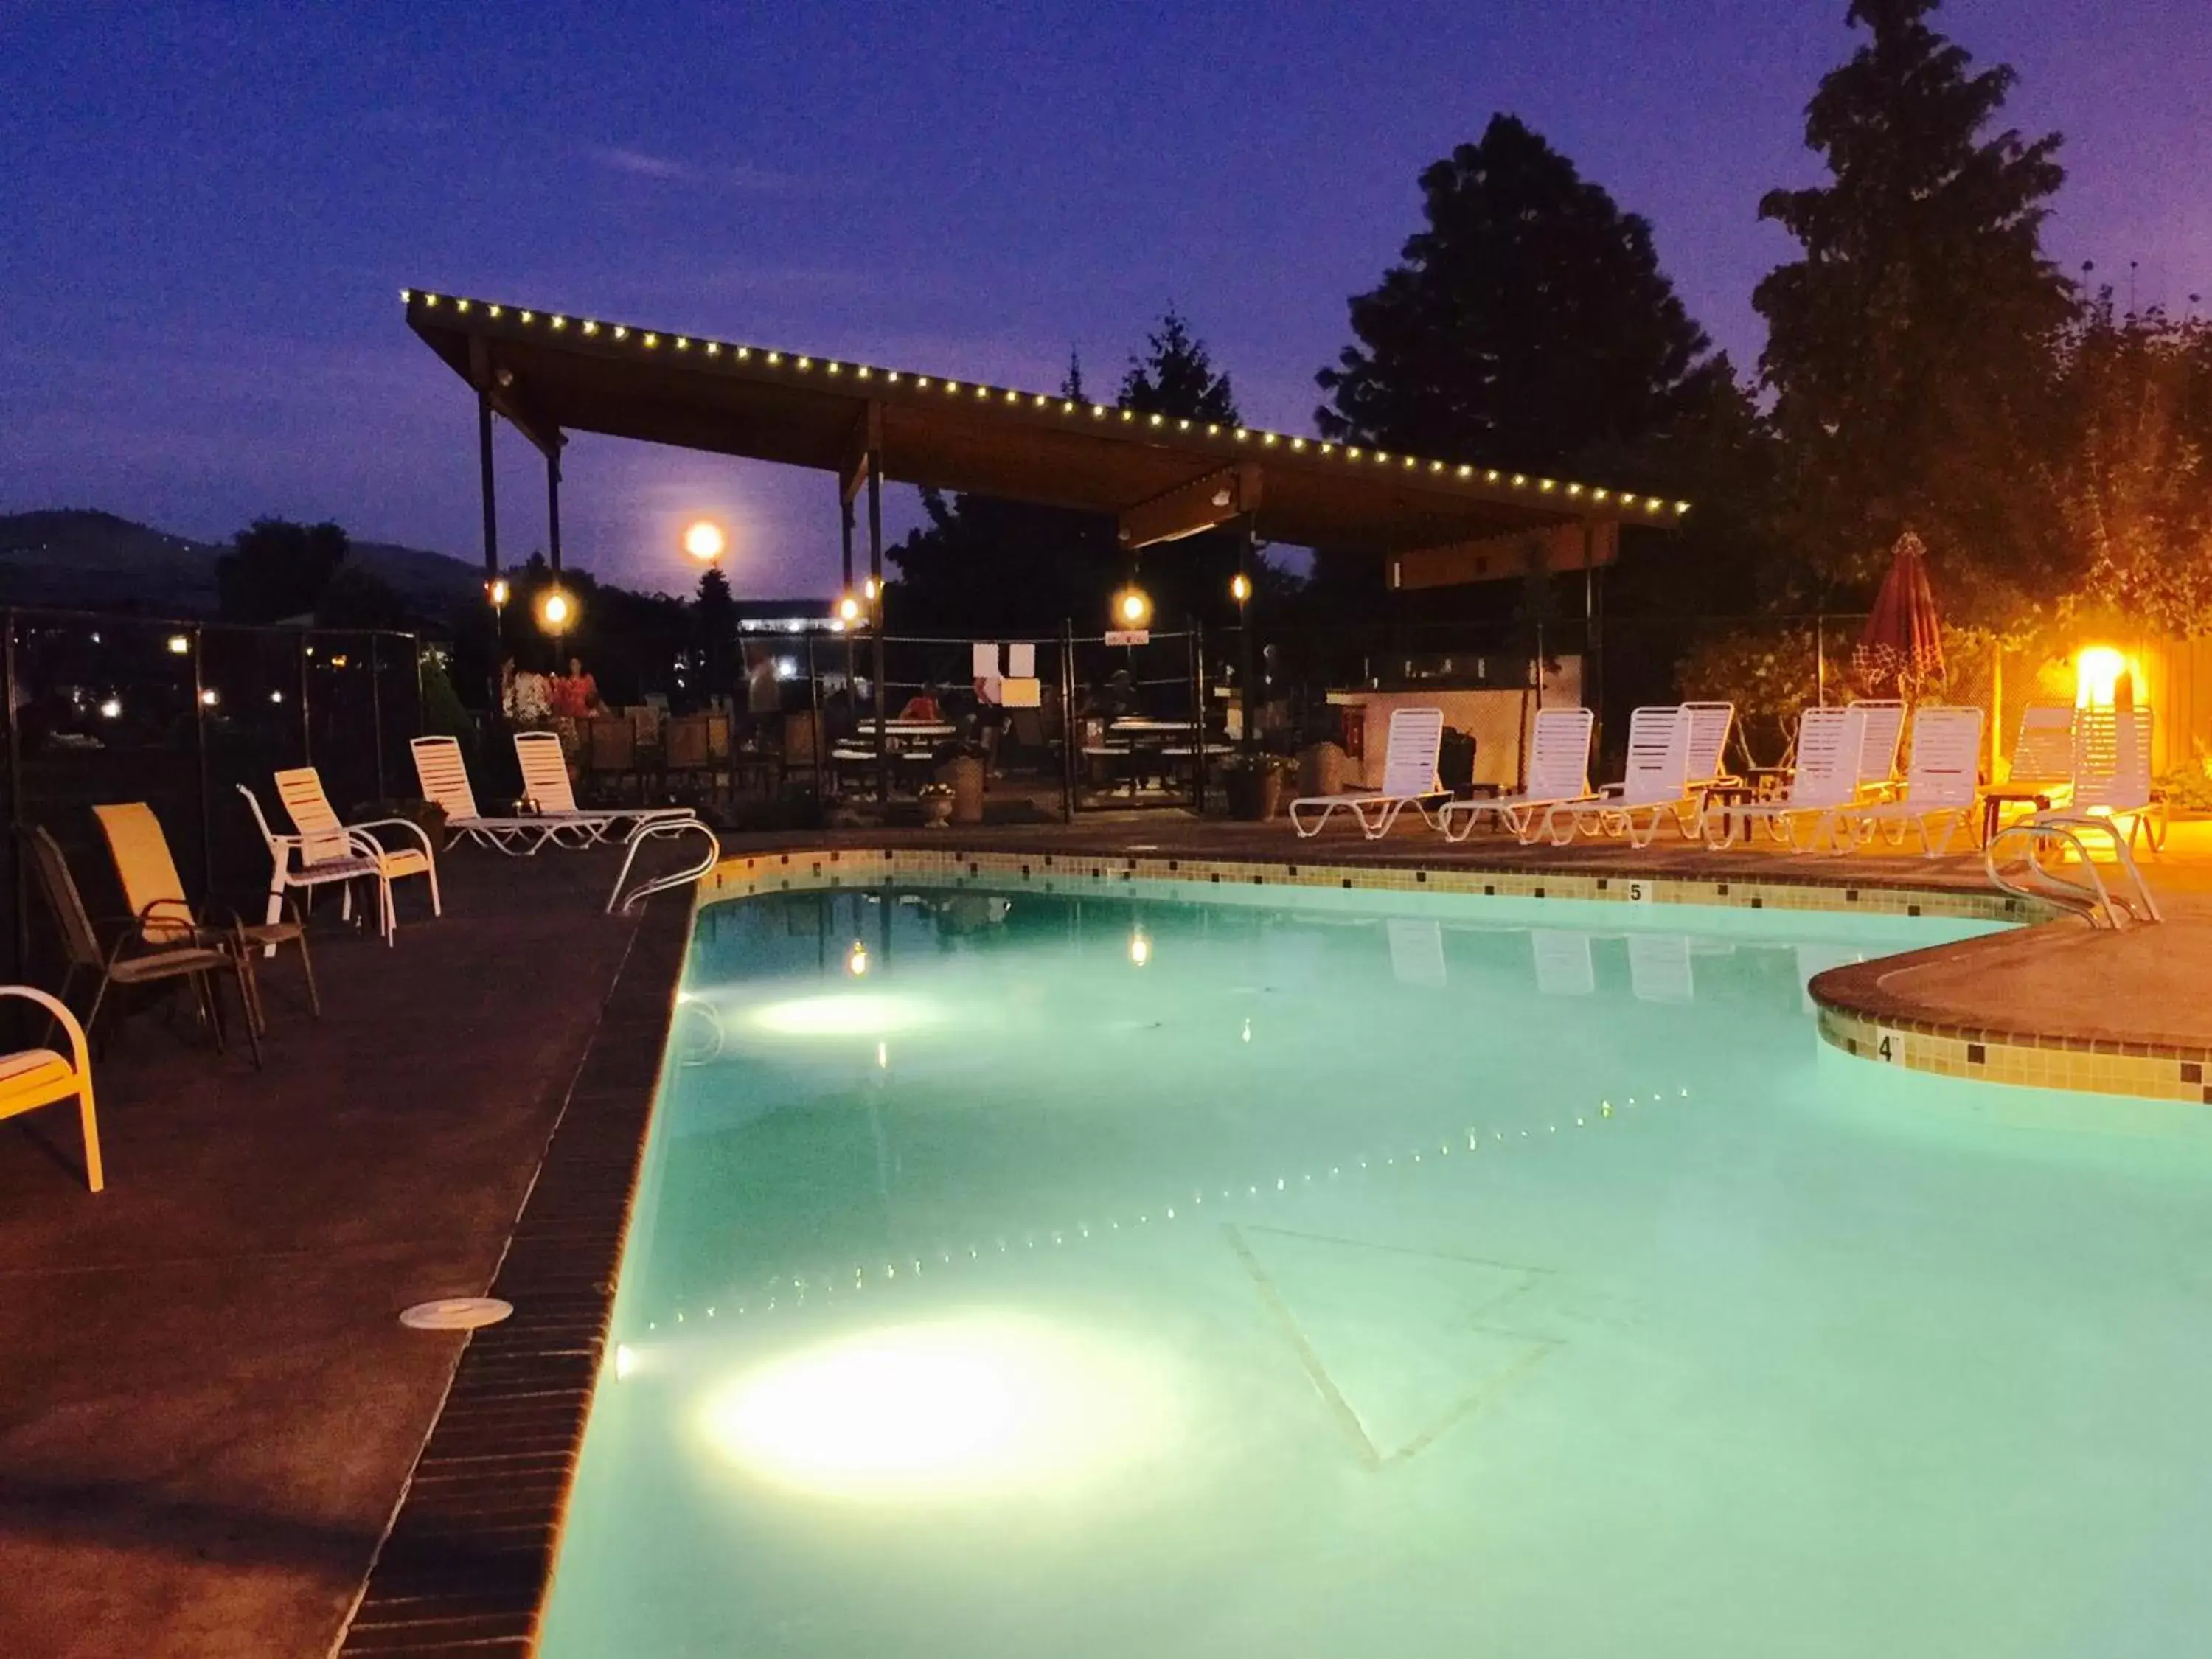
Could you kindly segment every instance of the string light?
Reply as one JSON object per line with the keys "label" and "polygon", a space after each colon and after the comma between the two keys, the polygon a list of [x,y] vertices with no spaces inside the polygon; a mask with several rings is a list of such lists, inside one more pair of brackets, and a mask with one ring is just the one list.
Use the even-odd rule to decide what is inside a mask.
{"label": "string light", "polygon": [[[1600,504],[1616,504],[1620,510],[1656,518],[1687,515],[1692,503],[1613,491],[1605,488],[1514,474],[1509,479],[1494,469],[1478,470],[1471,465],[1401,454],[1395,458],[1404,471],[1425,470],[1432,477],[1537,490]],[[1262,447],[1379,465],[1395,459],[1387,453],[1261,429],[1255,433]],[[434,308],[447,302],[461,315],[479,308],[489,319],[532,325],[540,315],[532,310],[509,311],[505,306],[405,288],[398,290],[404,305]],[[981,400],[998,392],[1006,404],[1047,410],[1058,400],[1061,416],[1074,418],[1085,405],[1069,398],[975,384],[973,392]],[[635,332],[629,325],[581,319],[580,331],[590,337],[608,333],[613,340],[656,350],[665,341],[657,331]],[[823,359],[825,374],[841,378],[849,368],[854,379],[873,380],[879,374],[872,367]],[[1250,442],[1256,430],[1238,426],[1225,434],[1218,422],[1202,428],[1206,439],[1227,436],[1238,444]],[[931,376],[902,376],[897,370],[883,370],[879,376],[887,385],[929,388]],[[798,373],[811,373],[817,359],[797,356],[787,365]],[[689,336],[665,337],[678,352],[689,353],[695,343]],[[699,342],[705,356],[719,358],[725,354],[721,342]],[[1174,428],[1179,433],[1195,433],[1199,423],[1187,417],[1174,417]],[[771,368],[787,366],[781,352],[767,351],[760,358]],[[554,331],[565,331],[569,319],[556,313],[544,319]],[[1150,413],[1147,425],[1164,429],[1170,418],[1163,413]],[[739,345],[727,354],[740,362],[752,360],[754,353]],[[939,382],[949,395],[961,390],[962,382],[949,379]],[[1090,404],[1092,419],[1106,418],[1107,406]],[[1123,422],[1133,422],[1135,411],[1120,410]]]}

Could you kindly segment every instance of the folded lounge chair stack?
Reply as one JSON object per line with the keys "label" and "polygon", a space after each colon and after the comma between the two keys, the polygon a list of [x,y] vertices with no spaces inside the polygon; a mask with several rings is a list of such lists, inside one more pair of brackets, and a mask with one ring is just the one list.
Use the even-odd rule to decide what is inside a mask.
{"label": "folded lounge chair stack", "polygon": [[1329,795],[1298,798],[1291,804],[1290,815],[1300,837],[1313,836],[1340,808],[1351,813],[1367,839],[1385,836],[1406,806],[1412,805],[1432,827],[1443,824],[1442,811],[1450,794],[1439,787],[1437,773],[1443,724],[1442,709],[1432,707],[1401,707],[1391,713],[1382,783],[1378,789],[1346,791]]}

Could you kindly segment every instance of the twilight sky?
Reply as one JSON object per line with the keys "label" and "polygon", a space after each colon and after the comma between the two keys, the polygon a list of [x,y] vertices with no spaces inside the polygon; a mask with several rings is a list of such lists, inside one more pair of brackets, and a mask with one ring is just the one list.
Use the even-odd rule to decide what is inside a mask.
{"label": "twilight sky", "polygon": [[[710,4],[708,0],[319,5],[230,0],[0,0],[0,509],[94,505],[213,539],[261,514],[336,518],[356,534],[479,556],[471,403],[461,384],[404,330],[397,290],[407,283],[1024,386],[1055,386],[1072,347],[1105,393],[1164,305],[1187,312],[1256,423],[1309,430],[1315,372],[1346,341],[1345,297],[1371,284],[1418,222],[1417,172],[1502,109],[1520,114],[1655,228],[1661,255],[1696,317],[1747,368],[1761,343],[1749,290],[1790,245],[1754,216],[1764,188],[1813,178],[1801,112],[1819,76],[1849,50],[1844,0],[1370,0],[1370,3]],[[1936,21],[1982,60],[2008,60],[2023,76],[2009,115],[2025,131],[2063,130],[2070,175],[2048,246],[2069,270],[2087,259],[2148,305],[2212,291],[2212,11],[2203,0],[1953,0]],[[563,506],[570,561],[640,586],[687,586],[675,530],[701,507],[732,522],[740,595],[834,587],[834,488],[825,477],[586,437],[571,444]],[[501,444],[503,549],[519,555],[542,538],[542,473],[511,433]]]}

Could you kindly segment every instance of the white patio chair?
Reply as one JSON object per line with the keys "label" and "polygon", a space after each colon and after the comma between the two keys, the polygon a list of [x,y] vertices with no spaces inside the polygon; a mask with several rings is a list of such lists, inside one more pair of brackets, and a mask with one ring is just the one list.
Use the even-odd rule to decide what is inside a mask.
{"label": "white patio chair", "polygon": [[1740,781],[1726,769],[1725,755],[1728,741],[1734,726],[1734,704],[1725,702],[1691,702],[1680,705],[1690,719],[1687,766],[1688,783],[1694,791]]}
{"label": "white patio chair", "polygon": [[[1863,714],[1857,706],[1807,708],[1800,716],[1796,746],[1796,762],[1786,795],[1780,800],[1733,804],[1707,815],[1706,838],[1709,845],[1723,848],[1738,839],[1751,842],[1754,829],[1761,825],[1793,851],[1810,850],[1832,831],[1837,813],[1856,800],[1863,746]],[[1809,819],[1812,827],[1802,848],[1799,843],[1799,827]],[[1717,837],[1711,831],[1716,820],[1722,828]]]}
{"label": "white patio chair", "polygon": [[[342,920],[351,920],[353,883],[365,880],[376,884],[379,932],[390,942],[393,926],[388,886],[375,855],[356,847],[342,831],[334,837],[279,834],[273,830],[252,790],[242,783],[235,787],[247,803],[273,862],[265,921],[273,925],[283,919],[288,890],[297,889],[309,893],[324,885],[339,886]],[[276,945],[265,945],[263,955],[274,957]]]}
{"label": "white patio chair", "polygon": [[1688,935],[1632,933],[1626,937],[1626,949],[1633,994],[1642,1001],[1682,1005],[1695,1000],[1691,945]]}
{"label": "white patio chair", "polygon": [[2064,805],[2071,794],[2074,775],[2074,735],[2077,710],[2073,703],[2032,703],[2023,708],[2005,788],[2044,794],[2055,807]]}
{"label": "white patio chair", "polygon": [[1548,834],[1553,846],[1567,846],[1577,831],[1592,835],[1625,835],[1633,848],[1645,847],[1656,837],[1662,821],[1669,815],[1686,825],[1695,822],[1699,803],[1689,785],[1688,765],[1692,720],[1680,706],[1646,706],[1632,711],[1623,780],[1591,799],[1546,808],[1538,834]]}
{"label": "white patio chair", "polygon": [[[1312,837],[1340,808],[1350,811],[1367,839],[1386,836],[1405,807],[1411,804],[1431,826],[1440,823],[1440,807],[1450,796],[1438,784],[1437,771],[1444,720],[1441,709],[1434,707],[1401,707],[1391,713],[1382,783],[1379,789],[1346,791],[1328,795],[1300,798],[1291,802],[1289,813],[1299,837]],[[1300,813],[1319,811],[1309,823]]]}
{"label": "white patio chair", "polygon": [[[434,916],[442,915],[434,849],[428,835],[414,821],[396,817],[343,824],[329,802],[315,768],[307,767],[277,771],[273,776],[278,794],[311,856],[319,859],[318,849],[330,850],[342,842],[352,854],[372,858],[376,867],[386,943],[393,943],[397,922],[392,886],[397,880],[418,875],[426,879]],[[387,846],[378,832],[397,832],[404,844]],[[281,908],[268,920],[277,921]]]}
{"label": "white patio chair", "polygon": [[[1525,843],[1534,839],[1540,817],[1552,807],[1591,799],[1588,767],[1594,716],[1588,708],[1559,707],[1539,710],[1535,715],[1526,786],[1519,793],[1484,799],[1453,800],[1444,805],[1437,826],[1449,842],[1461,842],[1469,839],[1486,815],[1495,814],[1501,823]],[[1454,833],[1455,816],[1464,817],[1464,826]]]}
{"label": "white patio chair", "polygon": [[622,825],[626,835],[650,823],[696,818],[696,813],[686,807],[645,807],[587,810],[578,807],[558,735],[549,732],[526,732],[514,734],[514,742],[526,793],[537,805],[542,817],[556,824],[553,838],[558,844],[586,846],[599,843]]}
{"label": "white patio chair", "polygon": [[2067,811],[2075,815],[2094,815],[2112,820],[2116,831],[2124,819],[2130,851],[2141,836],[2154,854],[2163,848],[2168,812],[2165,802],[2154,798],[2150,760],[2154,716],[2148,707],[2118,711],[2107,708],[2078,710],[2074,725],[2072,798]]}
{"label": "white patio chair", "polygon": [[1897,760],[1906,714],[1905,704],[1900,700],[1859,699],[1848,705],[1862,713],[1863,732],[1857,780],[1859,793],[1865,799],[1879,799],[1895,792]]}
{"label": "white patio chair", "polygon": [[[1902,797],[1893,800],[1856,803],[1841,809],[1834,824],[1833,851],[1864,850],[1878,834],[1887,834],[1893,845],[1901,845],[1908,830],[1917,835],[1923,854],[1931,859],[1948,852],[1953,837],[1962,825],[1970,825],[1976,805],[1984,714],[1978,706],[1924,706],[1914,714],[1910,767]],[[1940,841],[1934,831],[1941,824]]]}
{"label": "white patio chair", "polygon": [[557,828],[540,817],[526,816],[485,816],[479,811],[458,740],[449,736],[427,736],[410,740],[410,751],[423,798],[443,809],[449,848],[465,838],[511,855],[528,855],[542,847]]}

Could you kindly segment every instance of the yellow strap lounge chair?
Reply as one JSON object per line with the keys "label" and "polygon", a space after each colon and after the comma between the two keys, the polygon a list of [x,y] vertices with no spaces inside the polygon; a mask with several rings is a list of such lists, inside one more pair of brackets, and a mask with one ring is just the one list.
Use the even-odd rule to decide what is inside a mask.
{"label": "yellow strap lounge chair", "polygon": [[241,982],[251,997],[249,1010],[262,1030],[268,1029],[258,985],[252,969],[250,951],[259,947],[272,956],[278,946],[289,944],[298,950],[312,1012],[319,1019],[319,1002],[303,925],[295,904],[288,897],[283,902],[290,913],[280,921],[248,924],[233,912],[222,924],[205,924],[189,903],[159,820],[147,803],[97,805],[93,810],[107,842],[125,900],[137,921],[142,939],[149,946],[179,945],[231,945],[247,966]]}
{"label": "yellow strap lounge chair", "polygon": [[0,997],[26,999],[41,1006],[69,1040],[69,1055],[41,1047],[0,1055],[0,1121],[70,1098],[77,1100],[86,1176],[91,1192],[99,1193],[105,1186],[87,1041],[83,1028],[60,1000],[36,988],[0,984]]}

